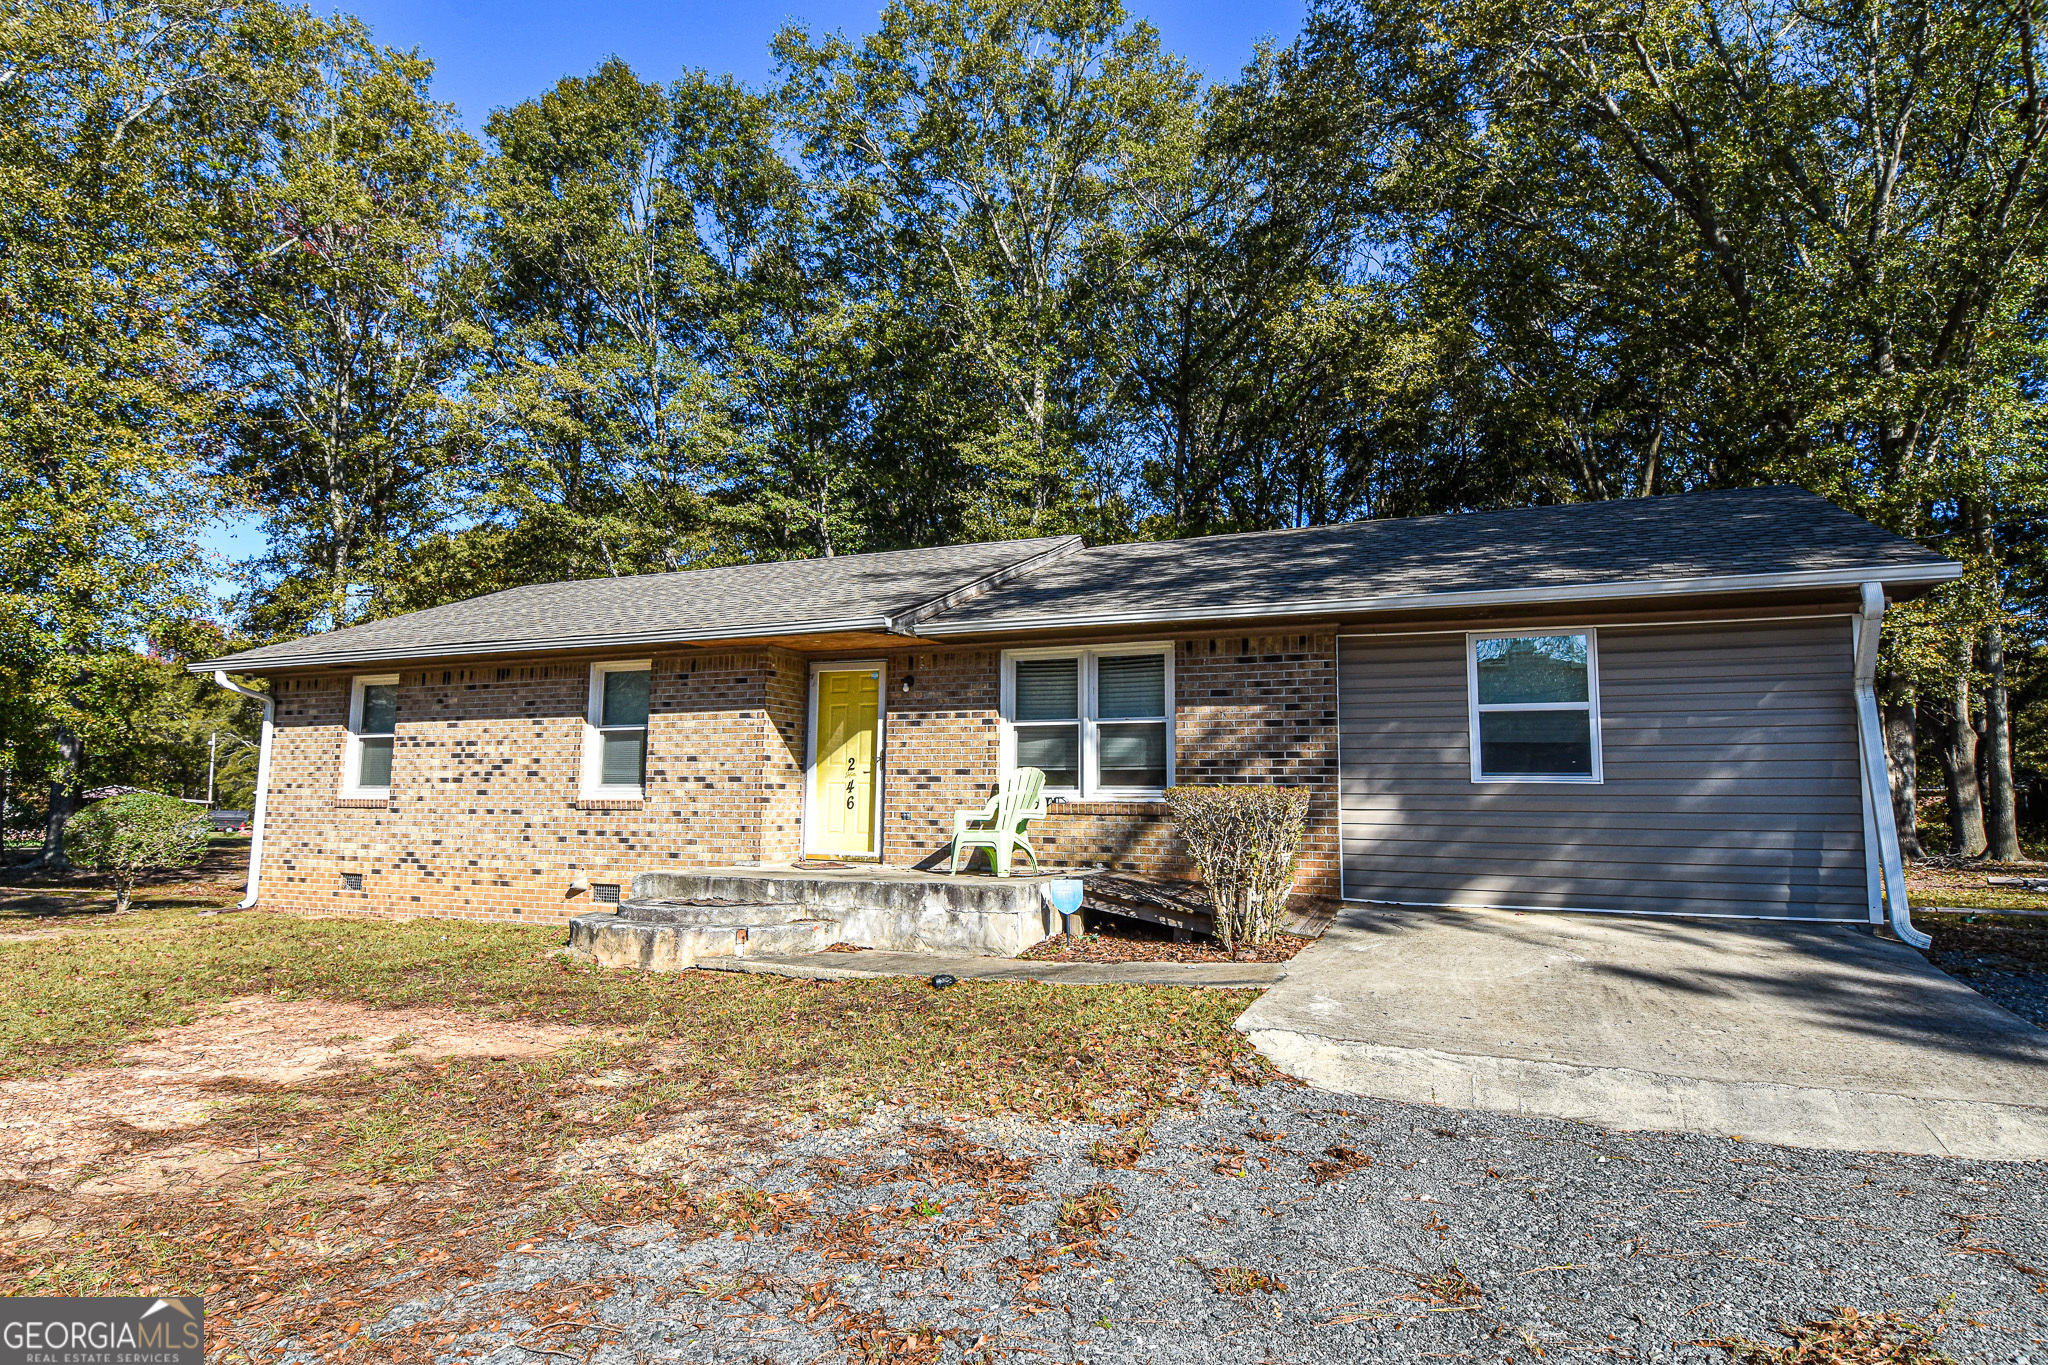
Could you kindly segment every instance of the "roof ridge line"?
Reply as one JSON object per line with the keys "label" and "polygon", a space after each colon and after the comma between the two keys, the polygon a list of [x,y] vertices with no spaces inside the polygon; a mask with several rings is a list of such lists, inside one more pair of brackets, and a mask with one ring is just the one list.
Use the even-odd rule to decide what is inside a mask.
{"label": "roof ridge line", "polygon": [[[597,583],[625,583],[635,580],[680,578],[692,575],[814,564],[838,563],[891,556],[970,550],[983,546],[1012,543],[996,540],[959,542],[933,546],[913,546],[846,553],[796,556],[787,558],[743,560],[678,569],[664,569],[633,573],[611,573],[514,585],[454,601],[357,624],[372,625],[451,607],[467,606],[508,595],[557,588],[574,588]],[[1026,537],[1026,541],[1053,537]]]}
{"label": "roof ridge line", "polygon": [[1577,501],[1388,516],[1373,516],[1316,525],[1205,533],[1154,540],[1139,538],[1102,543],[1090,549],[1110,549],[1179,545],[1202,541],[1215,541],[1259,537],[1276,537],[1345,530],[1385,524],[1405,524],[1562,511],[1622,504],[1633,505],[1738,494],[1792,490],[1807,494],[1853,516],[1859,515],[1796,483],[1775,483],[1710,489],[1688,489],[1680,492],[1598,498]]}
{"label": "roof ridge line", "polygon": [[995,570],[895,616],[884,618],[890,633],[915,636],[920,623],[966,602],[1018,577],[1086,548],[1086,541],[1076,533],[1058,538],[1052,546]]}

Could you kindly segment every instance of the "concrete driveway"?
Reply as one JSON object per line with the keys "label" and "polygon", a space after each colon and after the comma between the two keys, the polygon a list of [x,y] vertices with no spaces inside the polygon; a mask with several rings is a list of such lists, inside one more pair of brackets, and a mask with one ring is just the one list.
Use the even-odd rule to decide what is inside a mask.
{"label": "concrete driveway", "polygon": [[1308,950],[1236,1024],[1277,1065],[1320,1088],[1392,1099],[1587,1120],[1609,1127],[1688,1130],[1812,1147],[2027,1159],[2048,1158],[2048,1035],[1926,963],[1916,952],[1856,927],[1353,906]]}

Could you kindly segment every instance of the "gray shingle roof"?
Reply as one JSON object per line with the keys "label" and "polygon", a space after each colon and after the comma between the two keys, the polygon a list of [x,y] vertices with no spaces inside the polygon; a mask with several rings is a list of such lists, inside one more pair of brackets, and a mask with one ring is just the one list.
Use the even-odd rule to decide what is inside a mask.
{"label": "gray shingle roof", "polygon": [[909,624],[920,609],[991,576],[1081,547],[1079,537],[1067,536],[744,565],[673,573],[531,585],[253,650],[191,666],[197,671],[221,667],[235,671],[568,648],[631,646],[763,636],[885,630]]}
{"label": "gray shingle roof", "polygon": [[748,637],[914,629],[919,635],[950,636],[1116,625],[1341,615],[1374,611],[1858,583],[1928,584],[1956,577],[1961,566],[1794,487],[1774,487],[1083,548],[1075,536],[1003,542],[528,586],[193,665],[242,671],[570,648],[630,647]]}
{"label": "gray shingle roof", "polygon": [[1921,585],[1957,576],[1960,566],[1796,487],[1772,487],[1512,510],[1354,523],[1297,530],[1103,546],[1074,554],[986,593],[921,625],[919,633],[941,636],[1108,625],[1336,614],[1421,607],[1608,598],[1777,586],[1816,586],[1872,580]]}

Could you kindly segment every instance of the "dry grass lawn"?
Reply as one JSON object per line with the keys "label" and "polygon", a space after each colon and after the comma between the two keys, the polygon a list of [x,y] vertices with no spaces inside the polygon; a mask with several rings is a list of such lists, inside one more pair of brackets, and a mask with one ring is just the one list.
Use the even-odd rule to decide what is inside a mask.
{"label": "dry grass lawn", "polygon": [[1950,867],[1921,863],[1910,866],[1908,873],[1908,898],[1915,907],[1935,907],[1944,906],[1982,910],[2048,911],[2048,893],[2015,887],[1991,885],[1990,878],[2048,878],[2048,863],[2035,861],[2010,864],[1979,864]]}
{"label": "dry grass lawn", "polygon": [[884,1104],[954,1116],[1117,1117],[1131,1125],[1222,1080],[1267,1074],[1231,1025],[1247,994],[1186,989],[969,983],[939,992],[921,981],[815,982],[717,973],[601,974],[555,956],[562,930],[422,921],[306,920],[257,912],[204,916],[187,886],[165,891],[172,903],[127,916],[50,912],[58,891],[0,898],[0,1289],[12,1294],[206,1293],[215,1360],[265,1359],[283,1341],[325,1351],[352,1342],[349,1358],[404,1358],[402,1346],[356,1335],[384,1306],[481,1273],[511,1246],[554,1229],[655,1218],[708,1232],[774,1217],[773,1207],[717,1179],[722,1151],[807,1125],[853,1123]]}

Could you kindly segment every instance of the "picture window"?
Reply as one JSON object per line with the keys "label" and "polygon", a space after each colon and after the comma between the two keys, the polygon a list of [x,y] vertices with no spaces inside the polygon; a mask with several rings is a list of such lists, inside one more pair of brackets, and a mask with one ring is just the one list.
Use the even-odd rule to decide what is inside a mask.
{"label": "picture window", "polygon": [[1036,767],[1046,773],[1046,791],[1085,798],[1100,795],[1157,795],[1171,782],[1172,728],[1172,648],[1147,645],[1045,653],[1020,653],[1007,658],[1005,719],[1009,728],[1011,768]]}

